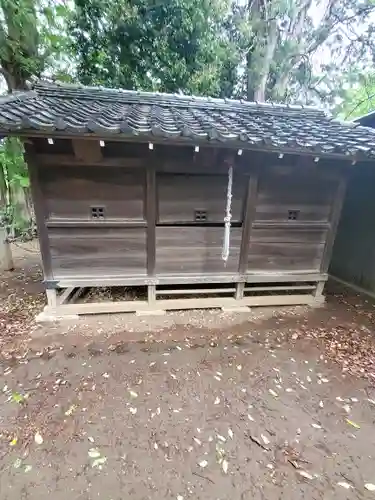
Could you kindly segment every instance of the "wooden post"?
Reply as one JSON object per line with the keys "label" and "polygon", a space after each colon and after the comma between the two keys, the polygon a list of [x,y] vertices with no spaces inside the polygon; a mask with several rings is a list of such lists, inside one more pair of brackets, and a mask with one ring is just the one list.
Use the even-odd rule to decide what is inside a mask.
{"label": "wooden post", "polygon": [[240,300],[243,298],[244,294],[245,283],[244,282],[240,282],[236,284],[235,298],[236,300]]}
{"label": "wooden post", "polygon": [[257,168],[250,176],[248,186],[245,209],[240,252],[239,265],[239,273],[243,274],[246,272],[249,252],[250,238],[251,231],[254,218],[255,214],[257,197],[258,187],[258,173]]}
{"label": "wooden post", "polygon": [[47,289],[46,292],[47,296],[48,306],[51,308],[56,309],[57,305],[57,296],[56,289]]}
{"label": "wooden post", "polygon": [[0,269],[5,271],[14,270],[14,265],[10,245],[7,239],[7,232],[6,227],[0,226]]}
{"label": "wooden post", "polygon": [[323,253],[321,267],[321,272],[327,274],[332,254],[333,248],[341,213],[342,208],[344,200],[346,187],[346,178],[343,174],[340,179],[336,194],[332,208],[330,220],[330,228],[327,237],[326,242]]}
{"label": "wooden post", "polygon": [[146,189],[146,207],[147,229],[147,272],[148,276],[154,276],[155,272],[156,248],[156,190],[155,167],[153,163],[151,166],[147,168]]}
{"label": "wooden post", "polygon": [[148,302],[150,306],[151,306],[155,305],[156,299],[156,286],[154,285],[148,285],[147,289],[148,291]]}
{"label": "wooden post", "polygon": [[42,193],[39,178],[39,171],[35,159],[35,153],[32,144],[25,144],[25,161],[27,162],[30,176],[30,184],[33,200],[35,216],[42,259],[42,266],[45,280],[51,280],[53,277],[51,255],[47,228],[45,222],[47,215],[44,198]]}

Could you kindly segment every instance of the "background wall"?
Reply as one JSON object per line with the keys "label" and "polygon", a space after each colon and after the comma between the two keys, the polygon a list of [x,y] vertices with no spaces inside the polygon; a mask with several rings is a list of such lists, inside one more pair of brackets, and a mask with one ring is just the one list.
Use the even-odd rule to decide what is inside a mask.
{"label": "background wall", "polygon": [[333,251],[333,255],[330,268],[330,274],[349,282],[363,287],[371,291],[375,291],[375,168],[373,164],[354,166],[348,182],[347,191]]}

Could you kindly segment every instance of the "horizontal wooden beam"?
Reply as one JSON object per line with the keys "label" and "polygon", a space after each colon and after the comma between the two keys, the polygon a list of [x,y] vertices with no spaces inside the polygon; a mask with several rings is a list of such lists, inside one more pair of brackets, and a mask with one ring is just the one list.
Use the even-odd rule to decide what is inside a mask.
{"label": "horizontal wooden beam", "polygon": [[[165,144],[177,146],[190,146],[194,148],[197,142],[190,139],[181,137],[176,137],[169,139],[158,138],[152,135],[148,136],[144,135],[140,137],[135,136],[113,135],[108,136],[91,134],[90,133],[75,135],[62,132],[40,132],[31,130],[21,135],[19,131],[7,132],[7,135],[21,137],[26,143],[29,139],[36,138],[44,138],[49,137],[57,139],[67,139],[80,138],[88,140],[100,141],[101,140],[115,142],[145,143],[147,145],[150,141],[154,144]],[[274,147],[269,147],[262,145],[257,146],[246,143],[242,141],[230,141],[226,142],[201,140],[203,141],[197,141],[201,147],[224,149],[242,149],[243,151],[273,153],[277,154],[281,153],[285,154],[311,156],[316,157],[318,156],[327,159],[331,158],[341,160],[343,164],[350,165],[354,157],[346,155],[335,153],[316,152],[307,150],[303,148],[298,149]],[[365,157],[357,159],[356,168],[359,162],[373,162],[373,158],[368,158]]]}
{"label": "horizontal wooden beam", "polygon": [[130,227],[134,228],[141,227],[147,227],[147,221],[114,220],[107,219],[101,220],[84,220],[76,219],[78,220],[66,219],[68,220],[60,219],[53,220],[47,220],[46,224],[47,228],[82,227],[108,228],[115,227]]}
{"label": "horizontal wooden beam", "polygon": [[219,275],[199,275],[157,276],[151,278],[145,275],[127,276],[99,276],[93,277],[79,276],[72,274],[72,276],[59,276],[57,271],[55,271],[55,280],[50,282],[52,286],[64,288],[69,287],[90,287],[113,286],[129,286],[162,285],[228,283],[274,283],[297,282],[311,282],[326,281],[329,275],[315,272],[297,273],[256,273],[244,275],[235,274]]}
{"label": "horizontal wooden beam", "polygon": [[230,288],[210,288],[198,289],[200,288],[192,289],[156,289],[156,295],[192,295],[197,294],[195,295],[204,294],[217,294],[234,293],[236,290],[236,288],[228,287]]}
{"label": "horizontal wooden beam", "polygon": [[246,297],[240,300],[234,298],[218,297],[202,298],[180,299],[158,300],[150,304],[146,301],[132,301],[104,302],[73,304],[66,304],[51,308],[46,307],[44,312],[48,315],[50,313],[59,316],[65,316],[96,314],[118,313],[144,311],[151,311],[155,309],[162,310],[206,309],[207,308],[227,308],[245,306],[279,306],[302,305],[312,305],[316,304],[315,298],[311,295],[283,295],[279,296],[275,295],[255,297]]}
{"label": "horizontal wooden beam", "polygon": [[121,157],[107,158],[103,157],[100,159],[94,157],[90,159],[84,159],[81,157],[77,157],[73,155],[59,154],[36,154],[36,161],[38,165],[48,167],[52,165],[55,166],[101,166],[124,167],[144,167],[146,163],[147,159],[142,157],[131,158]]}

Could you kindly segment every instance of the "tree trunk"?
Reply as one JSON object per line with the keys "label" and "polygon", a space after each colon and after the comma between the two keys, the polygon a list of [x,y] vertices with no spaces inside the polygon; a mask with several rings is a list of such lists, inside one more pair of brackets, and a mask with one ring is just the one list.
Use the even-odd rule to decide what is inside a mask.
{"label": "tree trunk", "polygon": [[0,211],[5,209],[7,205],[7,186],[6,184],[5,173],[3,165],[0,162]]}
{"label": "tree trunk", "polygon": [[255,88],[254,97],[255,101],[259,102],[263,102],[266,100],[266,96],[267,82],[268,82],[271,65],[275,52],[277,41],[278,35],[277,26],[277,22],[274,20],[270,22],[268,33],[266,40],[265,54],[263,58],[262,64],[260,67],[260,77],[259,82],[256,89]]}

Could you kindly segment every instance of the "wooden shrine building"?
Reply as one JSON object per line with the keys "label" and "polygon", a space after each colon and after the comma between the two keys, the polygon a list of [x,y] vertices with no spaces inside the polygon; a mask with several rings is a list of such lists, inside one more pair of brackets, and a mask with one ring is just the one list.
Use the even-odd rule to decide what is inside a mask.
{"label": "wooden shrine building", "polygon": [[[345,190],[347,176],[350,170],[375,160],[375,132],[366,128],[333,120],[322,111],[307,107],[252,103],[248,102],[40,83],[33,90],[0,98],[0,136],[17,135],[24,140],[34,202],[48,299],[47,314],[59,315],[110,312],[263,305],[312,304],[321,301]],[[94,303],[74,300],[86,287],[144,287],[145,295],[139,299]]]}

